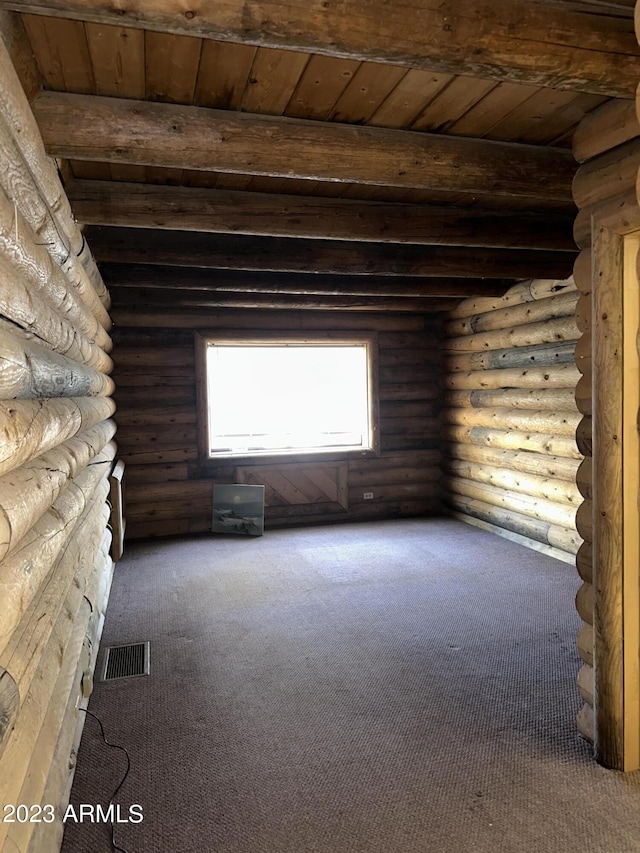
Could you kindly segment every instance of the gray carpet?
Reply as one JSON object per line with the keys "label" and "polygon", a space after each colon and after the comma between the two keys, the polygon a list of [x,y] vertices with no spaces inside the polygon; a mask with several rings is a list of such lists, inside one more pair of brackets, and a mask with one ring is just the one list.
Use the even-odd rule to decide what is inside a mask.
{"label": "gray carpet", "polygon": [[[130,853],[414,853],[497,853],[629,853],[640,850],[640,778],[607,772],[592,762],[590,747],[576,736],[574,717],[580,703],[573,683],[579,664],[574,641],[579,624],[572,603],[579,581],[574,568],[450,519],[427,519],[270,532],[260,539],[209,537],[131,544],[117,570],[102,643],[151,640],[151,676],[97,687],[89,708],[103,718],[109,738],[131,750],[132,771],[119,797],[125,815],[131,802],[143,805],[144,823],[119,825],[116,839]],[[73,803],[107,801],[123,765],[120,754],[102,745],[95,720],[87,720],[72,797]],[[104,825],[67,823],[64,853],[99,853],[110,850],[108,829]]]}

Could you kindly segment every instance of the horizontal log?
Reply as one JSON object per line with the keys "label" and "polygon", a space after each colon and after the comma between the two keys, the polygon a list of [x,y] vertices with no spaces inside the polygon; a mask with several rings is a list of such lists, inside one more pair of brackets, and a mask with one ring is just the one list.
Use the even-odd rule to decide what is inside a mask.
{"label": "horizontal log", "polygon": [[191,187],[76,180],[66,189],[76,216],[84,224],[221,233],[338,240],[509,248],[555,249],[573,251],[573,217],[521,214],[511,212],[473,208],[469,210],[419,205],[281,195]]}
{"label": "horizontal log", "polygon": [[145,483],[156,483],[160,482],[169,483],[173,481],[181,481],[189,478],[189,465],[186,463],[177,463],[173,464],[165,464],[140,466],[140,467],[133,466],[126,469],[126,479],[127,485],[139,485]]}
{"label": "horizontal log", "polygon": [[444,491],[465,496],[542,521],[565,528],[575,529],[576,508],[536,497],[505,490],[501,487],[495,487],[490,485],[452,476],[445,476],[442,481],[442,487]]}
{"label": "horizontal log", "polygon": [[528,278],[529,279],[512,286],[504,295],[498,298],[484,297],[470,298],[462,301],[459,306],[450,313],[450,319],[463,318],[504,309],[506,307],[545,298],[577,289],[572,278],[560,281],[555,279],[546,279],[540,280]]}
{"label": "horizontal log", "polygon": [[592,366],[592,339],[590,334],[583,334],[577,341],[575,347],[574,359],[577,367],[581,374],[588,376],[590,381]]}
{"label": "horizontal log", "polygon": [[452,390],[507,389],[525,389],[535,394],[538,390],[543,391],[550,389],[571,389],[575,387],[581,375],[575,366],[569,363],[547,367],[518,368],[475,371],[446,374],[442,379],[443,388]]}
{"label": "horizontal log", "polygon": [[183,443],[188,446],[196,446],[196,428],[191,425],[177,424],[179,425],[159,425],[154,428],[147,426],[143,428],[129,427],[118,434],[118,444],[123,453],[134,448],[144,448],[151,449],[165,445],[174,445]]}
{"label": "horizontal log", "polygon": [[536,519],[513,510],[501,508],[481,500],[468,497],[461,494],[446,494],[444,499],[446,504],[463,513],[506,529],[523,536],[564,551],[569,554],[574,554],[578,547],[578,542],[573,542],[574,532],[550,523]]}
{"label": "horizontal log", "polygon": [[[3,81],[0,103],[0,138],[4,155],[4,176],[15,179],[16,193],[8,193],[27,218],[39,215],[39,208],[44,207],[45,224],[38,232],[51,255],[72,280],[83,279],[87,281],[87,292],[93,290],[107,309],[109,305],[109,296],[93,259],[74,218],[55,163],[47,156],[38,126],[4,41],[0,46],[0,77]],[[10,180],[2,183],[7,190],[12,184]],[[16,145],[17,157],[11,145],[10,141]]]}
{"label": "horizontal log", "polygon": [[31,102],[49,155],[72,159],[330,181],[531,198],[570,203],[574,163],[571,153],[555,148],[452,137],[433,134],[321,122],[173,104],[44,91]]}
{"label": "horizontal log", "polygon": [[587,294],[581,294],[576,306],[576,310],[575,314],[577,329],[583,334],[589,334],[591,329],[592,321],[592,304],[591,293]]}
{"label": "horizontal log", "polygon": [[439,446],[440,442],[438,436],[437,430],[434,430],[433,434],[423,436],[419,434],[401,435],[382,435],[380,438],[380,450],[384,452],[390,451],[411,450],[425,450],[432,449]]}
{"label": "horizontal log", "polygon": [[592,668],[594,659],[593,638],[593,628],[589,625],[583,624],[578,634],[577,642],[577,646],[581,659]]}
{"label": "horizontal log", "polygon": [[196,398],[195,385],[175,386],[171,389],[171,398],[167,401],[167,391],[161,386],[142,388],[117,388],[114,396],[118,409],[136,407],[141,409],[147,406],[155,408],[167,402],[173,405],[190,405],[195,406]]}
{"label": "horizontal log", "polygon": [[520,450],[576,459],[582,458],[574,439],[567,436],[559,436],[555,434],[518,431],[514,429],[502,429],[473,426],[458,426],[451,424],[444,424],[441,432],[443,439],[450,441],[511,450]]}
{"label": "horizontal log", "polygon": [[11,674],[0,666],[0,757],[2,754],[3,748],[9,736],[15,725],[16,718],[20,707],[20,696],[18,687]]}
{"label": "horizontal log", "polygon": [[13,550],[39,518],[50,508],[61,492],[77,474],[99,456],[100,461],[109,461],[114,458],[116,450],[114,443],[108,444],[115,433],[115,422],[104,421],[0,478],[0,559]]}
{"label": "horizontal log", "polygon": [[[432,336],[442,334],[442,319],[439,315],[433,316],[412,317],[405,315],[367,316],[368,330],[378,332],[379,348],[415,347],[422,349],[437,345]],[[189,330],[177,329],[119,327],[114,334],[119,353],[123,346],[132,349],[143,347],[158,351],[175,352],[193,347],[193,335]],[[277,327],[286,330],[296,327],[294,321],[298,314],[286,312],[279,324],[274,322],[274,315],[269,312],[231,311],[218,314],[211,326],[228,329],[233,328],[237,330],[252,329],[268,330],[269,335],[277,336]],[[325,321],[325,333],[330,334],[334,331],[330,318],[336,315],[327,314],[322,317]],[[347,318],[350,322],[361,322],[363,318],[353,317]],[[311,315],[310,321],[317,324],[317,316]],[[346,318],[337,317],[338,324]],[[261,321],[255,323],[256,313]],[[297,328],[302,328],[302,323],[298,322]],[[349,328],[345,325],[338,328]]]}
{"label": "horizontal log", "polygon": [[449,336],[453,337],[510,328],[556,319],[560,317],[570,317],[574,315],[579,294],[575,291],[567,291],[546,298],[509,306],[492,311],[452,320],[446,325],[446,331]]}
{"label": "horizontal log", "polygon": [[532,410],[554,412],[565,411],[570,412],[576,410],[574,389],[568,388],[544,388],[540,390],[528,389],[507,389],[503,388],[494,390],[462,390],[445,392],[443,399],[445,404],[449,407],[466,407],[481,408],[508,407],[521,410]]}
{"label": "horizontal log", "polygon": [[580,122],[573,135],[572,144],[574,157],[579,163],[583,163],[596,157],[640,135],[640,125],[637,118],[635,100],[613,100],[603,105],[588,115]]}
{"label": "horizontal log", "polygon": [[181,375],[176,375],[162,376],[160,371],[153,370],[146,374],[136,375],[128,372],[122,371],[114,378],[117,383],[119,391],[135,388],[140,388],[144,389],[153,388],[162,388],[166,389],[166,394],[170,396],[175,388],[185,387],[195,387],[195,374],[185,375],[184,371]]}
{"label": "horizontal log", "polygon": [[577,684],[579,692],[584,702],[593,707],[594,703],[594,670],[592,665],[584,664],[578,672],[577,680]]}
{"label": "horizontal log", "polygon": [[429,297],[381,296],[359,296],[349,295],[341,296],[277,295],[254,293],[245,294],[241,293],[192,291],[182,289],[173,291],[160,291],[149,288],[119,288],[112,285],[111,292],[114,307],[125,310],[143,304],[148,308],[161,307],[166,310],[173,308],[214,308],[289,310],[315,310],[376,311],[426,313],[434,311],[445,311],[458,303],[456,299]]}
{"label": "horizontal log", "polygon": [[613,228],[617,233],[626,234],[636,231],[640,228],[640,206],[638,202],[637,187],[631,186],[624,192],[620,186],[617,194],[582,208],[577,214],[574,224],[574,239],[578,247],[583,250],[589,248],[592,243],[592,221],[597,221],[598,227]]}
{"label": "horizontal log", "polygon": [[582,620],[589,625],[593,626],[594,592],[593,584],[584,582],[577,591],[575,602],[577,611]]}
{"label": "horizontal log", "polygon": [[150,450],[142,450],[139,448],[133,448],[128,452],[120,452],[119,456],[126,465],[151,465],[167,463],[173,463],[189,461],[195,461],[198,457],[197,449],[193,447],[188,448],[182,447],[167,448],[163,447]]}
{"label": "horizontal log", "polygon": [[349,467],[349,487],[359,491],[359,497],[362,498],[363,491],[374,491],[379,486],[389,487],[387,486],[438,482],[442,473],[438,464],[416,468],[407,467],[403,468],[386,468],[381,466],[362,472],[353,472]]}
{"label": "horizontal log", "polygon": [[577,509],[576,518],[576,527],[582,539],[593,544],[593,504],[591,500],[584,500]]}
{"label": "horizontal log", "polygon": [[584,704],[576,716],[576,722],[579,733],[588,741],[595,744],[595,718],[594,709],[590,705]]}
{"label": "horizontal log", "polygon": [[409,401],[405,401],[383,400],[379,402],[379,415],[383,418],[403,418],[408,419],[434,416],[439,413],[441,406],[440,398],[438,396],[431,400]]}
{"label": "horizontal log", "polygon": [[499,430],[516,430],[541,433],[546,433],[559,437],[573,437],[577,426],[581,419],[581,415],[576,412],[516,411],[506,408],[484,409],[456,408],[454,409],[442,409],[441,418],[444,423],[466,426],[492,427]]}
{"label": "horizontal log", "polygon": [[431,467],[440,461],[441,452],[438,448],[433,450],[413,451],[382,454],[375,458],[360,458],[356,457],[348,459],[349,477],[370,476],[371,472],[380,472],[387,469],[400,469],[417,471],[420,467]]}
{"label": "horizontal log", "polygon": [[573,195],[576,206],[580,209],[620,196],[635,188],[640,162],[640,139],[633,139],[623,145],[579,167],[576,173],[573,184]]}
{"label": "horizontal log", "polygon": [[581,502],[581,497],[574,483],[567,481],[495,467],[470,461],[455,459],[444,460],[443,467],[449,476],[488,485],[511,492],[522,494],[534,498],[542,498],[547,501],[576,509]]}
{"label": "horizontal log", "polygon": [[580,464],[579,460],[528,451],[509,450],[488,446],[479,446],[471,444],[452,444],[447,446],[445,453],[450,458],[473,462],[492,467],[507,469],[515,473],[520,472],[553,479],[568,481],[575,483],[577,470]]}
{"label": "horizontal log", "polygon": [[352,331],[365,329],[382,331],[423,332],[428,317],[406,314],[385,314],[372,316],[370,312],[359,315],[355,312],[344,315],[334,312],[315,312],[308,314],[293,311],[273,312],[266,311],[202,310],[198,312],[180,310],[170,311],[123,310],[113,310],[113,316],[122,331],[124,327],[135,327],[136,338],[152,329],[162,330],[161,334],[180,329],[234,329],[267,331],[330,330],[335,332],[346,329]]}
{"label": "horizontal log", "polygon": [[592,290],[592,252],[590,248],[582,250],[576,258],[574,265],[574,272],[573,276],[577,289],[580,294],[590,294]]}
{"label": "horizontal log", "polygon": [[575,252],[539,251],[527,249],[488,249],[478,252],[474,247],[424,246],[320,240],[297,240],[293,238],[272,238],[175,231],[168,233],[162,230],[105,226],[88,226],[85,234],[100,262],[140,263],[211,269],[284,272],[301,274],[376,275],[428,277],[440,276],[457,277],[518,278],[528,273],[540,276],[569,275],[573,267]]}
{"label": "horizontal log", "polygon": [[34,458],[111,416],[116,409],[111,398],[63,398],[59,399],[30,400],[11,402],[0,402],[0,434],[3,440],[0,455],[0,474],[4,474],[17,468]]}
{"label": "horizontal log", "polygon": [[196,411],[194,406],[182,406],[166,405],[158,408],[133,408],[127,409],[123,407],[118,409],[115,418],[120,430],[125,431],[126,426],[133,426],[167,424],[196,424]]}
{"label": "horizontal log", "polygon": [[379,386],[379,398],[380,402],[387,401],[410,401],[431,400],[439,398],[440,390],[436,382],[430,381],[423,382],[408,382],[386,383]]}
{"label": "horizontal log", "polygon": [[452,517],[465,523],[494,534],[513,542],[566,563],[573,564],[573,556],[557,548],[494,524],[464,513],[449,509],[448,514]]}
{"label": "horizontal log", "polygon": [[573,315],[507,328],[449,338],[444,341],[443,346],[447,352],[482,352],[488,350],[496,350],[515,347],[528,347],[548,343],[570,341],[575,341],[580,335]]}
{"label": "horizontal log", "polygon": [[320,274],[306,275],[262,272],[254,273],[233,270],[212,272],[204,269],[185,267],[164,267],[159,265],[105,263],[100,266],[105,280],[114,289],[146,287],[161,290],[200,290],[208,292],[255,293],[307,295],[346,295],[464,297],[476,294],[499,296],[508,286],[507,280],[469,279],[445,277],[431,278],[376,276],[325,276]]}
{"label": "horizontal log", "polygon": [[439,377],[439,370],[437,364],[425,363],[421,365],[415,365],[410,371],[403,365],[378,366],[378,373],[380,385],[383,386],[387,383],[398,383],[410,378],[413,383],[432,382],[437,386]]}
{"label": "horizontal log", "polygon": [[37,336],[46,346],[60,353],[106,373],[112,369],[112,361],[106,353],[78,331],[74,324],[61,315],[35,292],[31,290],[29,283],[6,264],[4,257],[0,257],[0,280],[3,284],[0,288],[0,314],[22,329]]}
{"label": "horizontal log", "polygon": [[582,580],[592,584],[593,580],[593,547],[591,542],[583,541],[576,555],[576,566],[578,573]]}
{"label": "horizontal log", "polygon": [[106,351],[111,350],[111,344],[107,331],[110,327],[109,315],[97,296],[84,279],[70,280],[53,260],[27,221],[0,187],[0,247],[5,263],[28,282],[30,291],[36,292],[62,315],[66,317],[79,331]]}
{"label": "horizontal log", "polygon": [[390,6],[382,2],[357,3],[347,11],[329,6],[320,10],[299,0],[280,6],[270,1],[248,17],[246,7],[238,0],[223,6],[202,7],[190,17],[176,0],[168,2],[123,3],[116,8],[105,0],[12,0],[5,5],[22,12],[78,18],[108,25],[137,27],[215,39],[362,60],[390,63],[433,71],[569,89],[622,98],[633,98],[635,88],[629,82],[640,77],[632,23],[600,15],[583,14],[565,7],[553,8],[508,0],[499,6],[451,2],[445,7],[423,4],[419,8],[405,1]]}
{"label": "horizontal log", "polygon": [[576,474],[576,483],[581,495],[586,499],[591,500],[593,496],[593,484],[592,463],[592,459],[587,457],[581,462]]}
{"label": "horizontal log", "polygon": [[592,440],[593,430],[592,419],[589,417],[583,417],[576,429],[576,442],[581,454],[584,456],[592,457]]}
{"label": "horizontal log", "polygon": [[164,368],[183,367],[193,368],[195,361],[192,339],[185,348],[173,348],[169,350],[162,347],[144,346],[119,346],[115,355],[117,367],[122,364],[145,373],[144,369],[148,367]]}
{"label": "horizontal log", "polygon": [[440,364],[440,350],[436,349],[437,343],[433,340],[434,348],[429,349],[427,347],[419,349],[415,348],[387,349],[379,346],[378,351],[378,363],[382,366],[395,366],[402,365],[412,367],[417,365],[430,364]]}
{"label": "horizontal log", "polygon": [[56,353],[6,330],[0,327],[0,400],[47,397],[109,396],[115,387],[112,379],[97,370],[79,364],[74,360]]}
{"label": "horizontal log", "polygon": [[577,408],[583,415],[591,417],[592,413],[592,378],[590,374],[585,376],[581,376],[576,386],[575,395]]}
{"label": "horizontal log", "polygon": [[446,370],[455,372],[520,368],[549,367],[557,365],[575,363],[575,340],[565,342],[542,344],[532,346],[512,347],[484,352],[454,353],[447,353],[443,358],[443,365]]}
{"label": "horizontal log", "polygon": [[440,425],[439,417],[434,415],[430,417],[415,417],[411,418],[401,417],[380,417],[379,420],[380,431],[382,436],[388,437],[392,435],[398,436],[403,435],[414,435],[416,434],[430,437],[439,435]]}

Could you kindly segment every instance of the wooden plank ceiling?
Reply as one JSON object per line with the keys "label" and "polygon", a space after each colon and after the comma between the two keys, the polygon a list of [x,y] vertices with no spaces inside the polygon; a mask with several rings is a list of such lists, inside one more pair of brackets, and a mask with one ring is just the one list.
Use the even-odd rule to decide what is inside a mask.
{"label": "wooden plank ceiling", "polygon": [[[60,0],[38,3],[0,0],[0,8],[19,10],[45,89],[32,103],[49,152],[64,162],[67,190],[118,308],[241,304],[375,310],[441,310],[465,295],[500,292],[514,280],[531,277],[562,278],[570,274],[574,258],[571,137],[581,118],[613,96],[631,98],[640,72],[640,58],[633,30],[633,0],[577,2],[570,0],[475,2],[422,0],[414,29],[415,4],[287,2],[195,4],[191,12],[175,0],[141,0],[117,3]],[[430,24],[438,19],[441,36],[428,36]]]}

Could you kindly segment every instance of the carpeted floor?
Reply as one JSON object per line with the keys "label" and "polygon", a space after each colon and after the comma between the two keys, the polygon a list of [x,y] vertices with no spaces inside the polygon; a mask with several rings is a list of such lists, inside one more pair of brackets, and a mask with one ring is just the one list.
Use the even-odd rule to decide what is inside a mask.
{"label": "carpeted floor", "polygon": [[[118,798],[125,817],[131,803],[142,804],[144,822],[117,826],[117,841],[130,853],[557,853],[629,853],[640,850],[640,778],[605,771],[591,760],[589,746],[577,737],[573,718],[580,703],[574,683],[579,664],[574,641],[579,623],[572,604],[579,580],[574,568],[448,518],[269,532],[262,538],[210,537],[131,544],[116,573],[102,644],[151,640],[151,676],[97,686],[89,708],[104,720],[108,739],[128,746],[133,769]],[[71,802],[106,803],[124,767],[121,754],[102,745],[95,720],[87,719]],[[110,849],[107,826],[67,823],[64,853],[107,853]]]}

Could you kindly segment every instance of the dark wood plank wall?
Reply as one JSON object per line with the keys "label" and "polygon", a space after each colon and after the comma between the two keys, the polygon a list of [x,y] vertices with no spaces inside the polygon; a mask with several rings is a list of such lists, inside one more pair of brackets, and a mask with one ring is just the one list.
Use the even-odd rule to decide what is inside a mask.
{"label": "dark wood plank wall", "polygon": [[[440,443],[439,341],[442,329],[441,315],[386,314],[353,312],[200,311],[198,321],[191,315],[145,314],[142,326],[115,305],[115,372],[119,453],[127,465],[125,478],[127,534],[130,538],[208,531],[211,527],[213,483],[263,482],[267,484],[266,527],[421,515],[439,511]],[[379,348],[380,458],[346,458],[347,506],[311,495],[306,500],[298,494],[298,462],[253,461],[239,466],[232,460],[212,466],[198,463],[196,389],[193,332],[195,328],[210,330],[329,331],[376,330]],[[326,462],[327,467],[335,471],[336,461]],[[364,492],[373,492],[373,499],[363,499]]]}
{"label": "dark wood plank wall", "polygon": [[583,501],[575,481],[583,452],[587,451],[591,437],[575,431],[581,417],[574,401],[579,374],[574,362],[574,352],[579,334],[576,313],[578,295],[573,278],[566,281],[530,281],[513,286],[501,299],[465,299],[449,316],[443,348],[443,382],[446,392],[443,414],[444,462],[443,499],[457,517],[573,564],[581,541],[576,529],[576,513]]}

